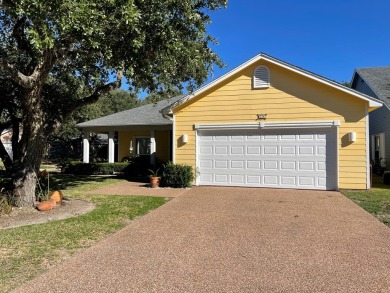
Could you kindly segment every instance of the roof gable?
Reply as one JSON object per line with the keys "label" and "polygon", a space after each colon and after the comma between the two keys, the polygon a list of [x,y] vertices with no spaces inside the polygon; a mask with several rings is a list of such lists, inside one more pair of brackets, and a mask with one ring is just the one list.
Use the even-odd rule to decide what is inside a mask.
{"label": "roof gable", "polygon": [[361,68],[356,69],[352,81],[352,86],[354,87],[357,81],[357,76],[359,76],[369,87],[379,100],[380,99],[390,110],[390,66],[382,66],[384,67]]}
{"label": "roof gable", "polygon": [[235,74],[261,60],[264,60],[271,63],[297,73],[301,75],[317,81],[323,84],[327,85],[331,87],[347,93],[359,99],[367,101],[369,103],[369,107],[373,107],[374,108],[382,106],[382,103],[378,100],[341,84],[301,68],[275,58],[264,53],[261,53],[256,56],[240,65],[234,69],[202,87],[194,92],[185,96],[177,101],[166,107],[161,110],[162,114],[171,114],[173,109],[197,96],[206,91],[221,83]]}

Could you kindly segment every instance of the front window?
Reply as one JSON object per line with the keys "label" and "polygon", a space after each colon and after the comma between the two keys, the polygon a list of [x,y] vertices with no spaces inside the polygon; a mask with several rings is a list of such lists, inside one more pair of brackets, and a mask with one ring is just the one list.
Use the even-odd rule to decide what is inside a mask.
{"label": "front window", "polygon": [[136,153],[136,155],[150,155],[150,144],[151,146],[150,138],[137,138],[135,139],[135,143],[136,149],[135,147]]}

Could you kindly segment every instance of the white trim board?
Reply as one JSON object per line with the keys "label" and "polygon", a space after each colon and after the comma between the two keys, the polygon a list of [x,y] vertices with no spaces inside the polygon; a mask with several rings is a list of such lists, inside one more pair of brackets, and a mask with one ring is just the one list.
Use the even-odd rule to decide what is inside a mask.
{"label": "white trim board", "polygon": [[365,125],[366,129],[366,188],[367,190],[371,188],[370,163],[370,144],[369,125],[369,115],[367,105],[366,107],[366,121]]}
{"label": "white trim board", "polygon": [[318,121],[284,122],[260,122],[238,123],[230,124],[232,123],[200,124],[194,124],[194,130],[217,130],[246,129],[274,129],[283,128],[281,129],[290,128],[316,128],[335,127],[340,126],[340,121],[336,120],[332,121]]}

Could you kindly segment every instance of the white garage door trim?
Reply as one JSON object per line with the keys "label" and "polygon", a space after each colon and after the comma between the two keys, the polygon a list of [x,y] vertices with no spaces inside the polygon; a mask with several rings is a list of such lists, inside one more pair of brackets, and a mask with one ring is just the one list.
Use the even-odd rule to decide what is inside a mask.
{"label": "white garage door trim", "polygon": [[[237,130],[247,130],[250,134],[256,129],[263,133],[262,129],[267,129],[266,134],[273,129],[276,130],[271,132],[283,134],[286,130],[290,132],[296,129],[298,134],[313,128],[322,128],[318,131],[326,131],[327,133],[326,138],[331,137],[332,143],[331,147],[332,153],[328,160],[327,165],[331,159],[332,168],[332,172],[336,173],[334,179],[328,178],[326,190],[327,189],[338,189],[338,149],[337,145],[338,137],[338,133],[337,129],[340,124],[340,121],[318,121],[308,122],[274,122],[248,123],[226,124],[200,124],[194,125],[196,132],[196,162],[197,170],[200,171],[200,163],[199,158],[200,154],[199,147],[200,145],[199,138],[202,133],[206,135],[212,133],[216,134],[224,132],[228,134],[227,130],[232,130],[232,133],[237,134]],[[200,181],[200,176],[197,176],[196,181],[196,185],[204,184],[206,183]],[[318,187],[309,189],[325,189],[325,188]],[[296,188],[305,188],[305,186],[297,186]],[[277,188],[283,188],[283,186],[273,186]],[[214,185],[225,185],[223,184],[211,184]],[[288,188],[293,188],[295,187],[285,187]],[[264,185],[261,183],[260,187]],[[235,187],[235,184],[231,185]],[[271,185],[266,187],[272,187]]]}
{"label": "white garage door trim", "polygon": [[325,121],[309,121],[287,122],[260,122],[238,123],[233,124],[229,123],[205,124],[194,124],[194,130],[210,130],[227,129],[225,130],[234,129],[244,129],[248,130],[253,129],[262,129],[283,128],[281,129],[288,128],[320,128],[335,127],[340,126],[340,120],[327,120]]}

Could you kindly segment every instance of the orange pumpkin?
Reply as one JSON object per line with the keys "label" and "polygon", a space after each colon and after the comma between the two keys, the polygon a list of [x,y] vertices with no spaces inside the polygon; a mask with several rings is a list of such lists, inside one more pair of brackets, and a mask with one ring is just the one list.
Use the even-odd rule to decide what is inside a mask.
{"label": "orange pumpkin", "polygon": [[63,195],[61,191],[56,190],[54,191],[50,194],[50,199],[56,202],[57,203],[61,203],[63,199]]}
{"label": "orange pumpkin", "polygon": [[37,209],[40,211],[46,211],[54,209],[56,206],[56,202],[52,200],[48,200],[50,201],[45,201],[41,202],[37,205]]}

